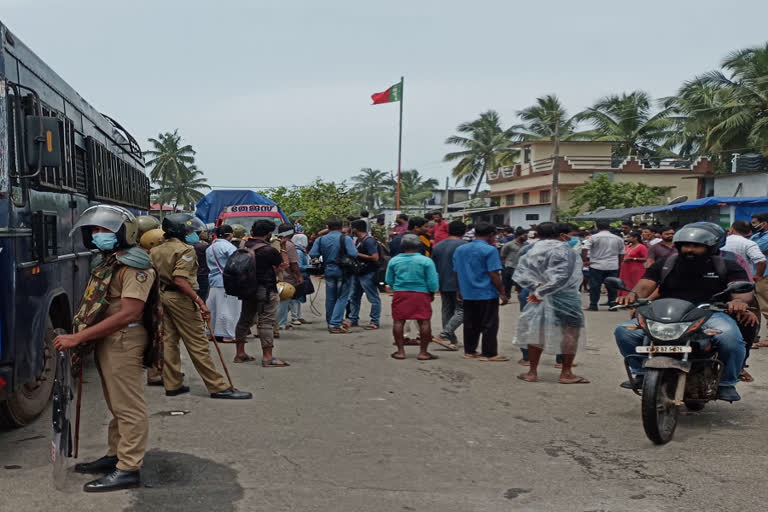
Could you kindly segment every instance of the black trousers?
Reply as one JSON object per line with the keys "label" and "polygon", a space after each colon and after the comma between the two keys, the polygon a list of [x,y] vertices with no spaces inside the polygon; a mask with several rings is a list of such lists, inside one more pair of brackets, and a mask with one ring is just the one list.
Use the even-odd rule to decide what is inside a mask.
{"label": "black trousers", "polygon": [[513,276],[515,269],[511,267],[504,267],[502,274],[503,285],[506,293],[507,297],[510,297],[512,288],[514,285]]}
{"label": "black trousers", "polygon": [[485,300],[470,300],[464,299],[464,318],[463,331],[464,349],[466,354],[474,354],[477,350],[482,334],[482,357],[494,357],[498,354],[499,304],[499,298]]}

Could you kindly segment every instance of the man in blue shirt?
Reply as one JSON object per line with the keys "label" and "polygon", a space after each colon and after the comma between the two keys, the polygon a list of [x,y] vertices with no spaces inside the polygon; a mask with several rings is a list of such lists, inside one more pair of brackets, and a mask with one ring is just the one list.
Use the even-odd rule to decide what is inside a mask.
{"label": "man in blue shirt", "polygon": [[326,318],[329,330],[333,334],[343,334],[349,331],[342,326],[345,310],[352,291],[352,276],[345,275],[338,264],[341,246],[343,242],[348,257],[357,258],[358,252],[351,238],[342,233],[342,221],[333,219],[328,221],[327,225],[329,232],[315,241],[309,254],[311,258],[317,258],[322,256],[324,267],[324,275],[326,282]]}
{"label": "man in blue shirt", "polygon": [[[493,245],[495,241],[495,227],[488,223],[480,223],[475,226],[475,237],[473,241],[457,248],[453,256],[453,263],[459,283],[459,292],[464,305],[464,326],[463,331],[465,358],[478,358],[483,361],[508,361],[506,357],[498,355],[499,301],[503,304],[507,304],[509,300],[505,293],[500,273],[503,268],[497,248]],[[476,352],[482,333],[482,355]]]}

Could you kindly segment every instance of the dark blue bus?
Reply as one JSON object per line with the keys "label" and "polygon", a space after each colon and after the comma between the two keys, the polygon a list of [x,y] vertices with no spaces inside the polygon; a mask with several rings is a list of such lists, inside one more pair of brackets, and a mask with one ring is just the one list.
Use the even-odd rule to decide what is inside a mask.
{"label": "dark blue bus", "polygon": [[150,190],[141,149],[133,137],[117,122],[93,108],[0,22],[0,426],[19,426],[29,423],[43,411],[50,397],[55,369],[52,344],[54,328],[70,331],[72,316],[87,283],[91,253],[82,244],[79,234],[69,237],[73,222],[84,209],[95,203],[118,204],[140,214],[148,210]]}

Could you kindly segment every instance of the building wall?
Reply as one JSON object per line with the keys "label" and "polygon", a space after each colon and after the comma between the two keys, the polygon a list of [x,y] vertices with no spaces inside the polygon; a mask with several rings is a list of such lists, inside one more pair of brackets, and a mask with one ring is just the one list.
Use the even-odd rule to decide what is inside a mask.
{"label": "building wall", "polygon": [[768,196],[768,174],[762,173],[756,173],[753,175],[740,174],[731,176],[725,175],[714,178],[714,196],[743,197]]}
{"label": "building wall", "polygon": [[[510,208],[505,212],[505,224],[514,227],[520,226],[527,228],[532,224],[537,224],[542,222],[549,221],[550,215],[550,205],[538,205],[533,206]],[[526,215],[538,215],[538,219],[528,220],[526,219]]]}
{"label": "building wall", "polygon": [[[560,142],[560,155],[566,157],[572,156],[575,157],[611,157],[612,143],[601,144],[597,143],[587,144],[580,144],[574,143]],[[548,143],[537,143],[531,145],[531,159],[536,160],[553,157],[554,152],[554,144]]]}

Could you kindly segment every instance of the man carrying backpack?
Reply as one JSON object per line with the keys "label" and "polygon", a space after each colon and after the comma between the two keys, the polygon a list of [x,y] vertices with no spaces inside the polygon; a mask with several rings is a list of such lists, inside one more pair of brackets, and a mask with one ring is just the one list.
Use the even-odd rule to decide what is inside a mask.
{"label": "man carrying backpack", "polygon": [[310,250],[310,258],[316,258],[323,256],[324,274],[326,282],[326,316],[329,332],[333,334],[344,334],[349,331],[342,326],[345,310],[352,291],[352,274],[344,268],[347,260],[357,258],[358,252],[351,238],[342,233],[342,221],[332,219],[327,222],[328,233],[317,239]]}
{"label": "man carrying backpack", "polygon": [[236,327],[236,342],[239,347],[243,345],[258,314],[257,326],[263,354],[262,367],[284,367],[291,366],[286,362],[273,357],[274,336],[273,327],[277,319],[278,304],[277,297],[277,282],[275,269],[283,263],[281,253],[270,245],[268,241],[274,229],[274,223],[270,220],[259,220],[252,225],[251,232],[252,237],[245,243],[245,247],[253,261],[253,267],[243,269],[241,276],[234,276],[230,271],[233,267],[244,268],[238,264],[242,249],[232,256],[230,262],[225,269],[225,289],[231,281],[238,281],[251,290],[249,294],[237,293],[242,300],[241,315]]}

